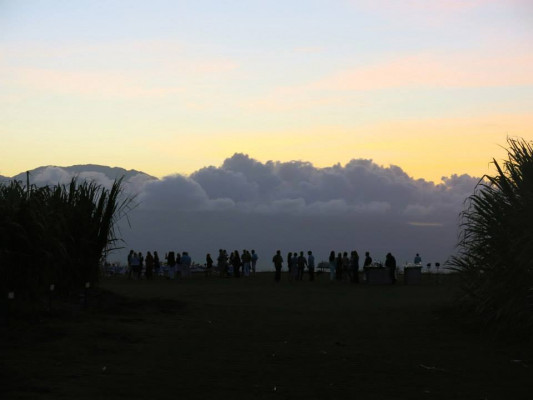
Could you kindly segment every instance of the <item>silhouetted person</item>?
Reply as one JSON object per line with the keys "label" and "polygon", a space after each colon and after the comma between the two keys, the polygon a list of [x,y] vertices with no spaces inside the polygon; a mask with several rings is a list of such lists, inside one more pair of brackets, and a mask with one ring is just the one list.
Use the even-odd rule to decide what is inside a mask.
{"label": "silhouetted person", "polygon": [[139,280],[142,279],[142,271],[144,262],[144,258],[141,252],[139,252],[138,255],[138,262],[137,273],[137,277]]}
{"label": "silhouetted person", "polygon": [[350,262],[351,278],[351,282],[354,283],[359,283],[359,257],[357,251],[356,252],[355,250],[351,252]]}
{"label": "silhouetted person", "polygon": [[289,281],[290,280],[292,279],[292,269],[291,271],[292,265],[292,252],[289,252],[287,256],[287,263]]}
{"label": "silhouetted person", "polygon": [[131,261],[131,265],[133,273],[133,276],[139,279],[139,271],[141,267],[140,266],[140,260],[138,254],[134,252]]}
{"label": "silhouetted person", "polygon": [[147,280],[151,280],[153,278],[154,260],[154,259],[152,255],[148,250],[145,260],[145,276]]}
{"label": "silhouetted person", "polygon": [[342,258],[342,266],[341,273],[342,277],[345,277],[349,275],[350,274],[349,267],[350,263],[350,259],[348,257],[348,253],[346,252],[344,252]]}
{"label": "silhouetted person", "polygon": [[226,277],[228,274],[228,263],[227,265],[228,259],[227,254],[225,250],[221,249],[219,249],[219,254],[217,260],[219,272],[221,277]]}
{"label": "silhouetted person", "polygon": [[370,256],[368,251],[366,252],[365,253],[365,258],[363,267],[369,267],[372,263],[373,260],[372,259]]}
{"label": "silhouetted person", "polygon": [[368,274],[367,267],[368,269],[371,265],[373,260],[372,259],[370,256],[368,251],[366,252],[365,253],[365,258],[363,266],[363,270],[365,275],[365,278],[368,282]]}
{"label": "silhouetted person", "polygon": [[187,276],[187,278],[190,274],[190,269],[192,262],[192,260],[188,253],[189,252],[183,252],[180,258],[181,266],[181,272],[182,276]]}
{"label": "silhouetted person", "polygon": [[161,265],[159,257],[157,251],[154,251],[154,257],[153,255],[154,261],[154,265],[155,275],[156,277],[159,276],[160,272]]}
{"label": "silhouetted person", "polygon": [[422,260],[419,254],[417,252],[416,255],[414,258],[414,264],[421,264],[422,262]]}
{"label": "silhouetted person", "polygon": [[335,279],[337,280],[341,280],[342,278],[342,253],[339,252],[335,262]]}
{"label": "silhouetted person", "polygon": [[249,277],[251,268],[251,255],[247,250],[243,250],[241,261],[243,268],[243,274],[245,277]]}
{"label": "silhouetted person", "polygon": [[290,277],[292,280],[296,280],[298,277],[298,256],[297,252],[294,252],[291,259],[290,264]]}
{"label": "silhouetted person", "polygon": [[251,261],[252,275],[255,276],[256,270],[256,266],[258,258],[258,256],[256,252],[252,248],[251,255]]}
{"label": "silhouetted person", "polygon": [[167,254],[166,258],[169,274],[169,279],[174,279],[175,277],[175,271],[176,263],[175,252],[171,251]]}
{"label": "silhouetted person", "polygon": [[275,282],[279,282],[281,278],[281,271],[282,267],[283,259],[280,253],[280,250],[277,250],[276,254],[274,255],[272,260],[274,264],[275,270]]}
{"label": "silhouetted person", "polygon": [[389,268],[390,277],[391,277],[392,284],[396,283],[396,261],[394,257],[391,253],[387,253],[385,263],[385,267]]}
{"label": "silhouetted person", "polygon": [[240,276],[240,271],[239,271],[241,264],[241,260],[239,254],[237,250],[235,250],[232,257],[231,261],[233,268],[234,277],[237,278],[241,277]]}
{"label": "silhouetted person", "polygon": [[309,273],[310,281],[314,281],[315,263],[315,261],[312,251],[308,251],[308,253],[307,264]]}
{"label": "silhouetted person", "polygon": [[207,276],[211,275],[213,264],[213,260],[210,254],[208,253],[206,256],[206,276]]}
{"label": "silhouetted person", "polygon": [[133,270],[133,266],[132,263],[134,254],[134,250],[132,248],[129,253],[127,257],[128,273],[128,279],[131,279]]}
{"label": "silhouetted person", "polygon": [[233,277],[234,273],[233,268],[233,264],[234,252],[232,251],[229,255],[229,259],[228,257],[229,262],[229,266],[231,266],[229,269],[228,267],[229,273],[228,275],[232,275]]}
{"label": "silhouetted person", "polygon": [[181,259],[182,257],[179,251],[176,252],[175,261],[176,266],[175,269],[175,276],[176,278],[180,278],[183,276],[182,267],[182,261]]}
{"label": "silhouetted person", "polygon": [[330,280],[333,281],[335,277],[336,261],[335,252],[333,251],[330,252],[329,260],[330,276]]}
{"label": "silhouetted person", "polygon": [[307,264],[307,260],[304,255],[304,253],[305,252],[301,251],[299,256],[297,260],[297,265],[298,271],[297,276],[297,280],[303,280],[303,276],[305,268]]}

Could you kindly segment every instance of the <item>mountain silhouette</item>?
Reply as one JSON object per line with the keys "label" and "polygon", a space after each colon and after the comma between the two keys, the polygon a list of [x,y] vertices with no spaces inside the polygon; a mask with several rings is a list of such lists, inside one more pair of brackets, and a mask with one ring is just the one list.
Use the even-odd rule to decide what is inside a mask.
{"label": "mountain silhouette", "polygon": [[[63,167],[53,166],[43,166],[30,170],[30,182],[32,182],[32,177],[42,176],[47,170],[61,170],[70,175],[75,176],[82,175],[101,174],[111,180],[114,180],[123,177],[124,181],[128,181],[135,177],[136,179],[140,178],[143,180],[156,180],[158,179],[141,171],[133,170],[128,170],[118,167],[112,167],[94,164],[87,164],[85,165],[76,165]],[[26,182],[27,176],[27,172],[22,172],[12,177],[0,177],[0,181],[15,180]],[[59,182],[51,180],[44,182],[46,184],[56,184]]]}

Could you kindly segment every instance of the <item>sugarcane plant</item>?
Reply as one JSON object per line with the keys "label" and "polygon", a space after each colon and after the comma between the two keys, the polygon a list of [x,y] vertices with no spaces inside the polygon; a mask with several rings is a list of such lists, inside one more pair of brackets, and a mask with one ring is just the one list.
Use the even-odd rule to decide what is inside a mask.
{"label": "sugarcane plant", "polygon": [[464,210],[461,215],[461,232],[458,245],[458,255],[451,258],[448,264],[452,270],[459,272],[463,282],[460,300],[467,310],[472,310],[491,330],[503,333],[514,331],[531,332],[533,325],[531,295],[533,284],[533,259],[531,254],[533,247],[533,142],[508,138],[507,158],[503,163],[493,160],[496,172],[493,176],[485,175],[477,185],[474,194],[467,199]]}
{"label": "sugarcane plant", "polygon": [[50,283],[54,283],[59,291],[65,293],[75,292],[87,282],[98,283],[101,262],[107,252],[117,248],[119,241],[116,230],[117,220],[126,216],[133,198],[125,196],[122,190],[122,179],[116,180],[109,190],[93,182],[84,181],[79,184],[75,178],[67,185],[58,185],[51,187],[26,187],[19,181],[0,186],[0,288],[1,292],[15,291],[29,300],[36,299],[49,288]]}

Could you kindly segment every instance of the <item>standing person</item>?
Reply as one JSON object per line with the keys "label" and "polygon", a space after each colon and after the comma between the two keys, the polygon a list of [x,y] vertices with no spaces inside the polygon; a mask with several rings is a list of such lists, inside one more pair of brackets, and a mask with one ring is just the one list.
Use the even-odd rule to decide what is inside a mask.
{"label": "standing person", "polygon": [[146,270],[145,268],[145,276],[147,280],[151,280],[153,278],[154,260],[154,259],[152,255],[148,250],[145,261]]}
{"label": "standing person", "polygon": [[250,273],[251,263],[251,255],[247,250],[243,250],[243,254],[242,255],[241,260],[243,267],[243,274],[245,277],[249,277]]}
{"label": "standing person", "polygon": [[297,280],[298,278],[298,253],[296,252],[294,252],[291,259],[290,264],[290,279],[293,280]]}
{"label": "standing person", "polygon": [[138,254],[135,252],[133,253],[131,264],[132,266],[133,276],[137,278],[138,280],[139,276],[139,272],[140,266],[139,264],[140,260]]}
{"label": "standing person", "polygon": [[211,275],[213,264],[213,260],[209,252],[206,256],[206,277]]}
{"label": "standing person", "polygon": [[228,259],[225,250],[221,249],[219,249],[219,254],[217,260],[219,272],[221,277],[225,277],[228,275],[227,262]]}
{"label": "standing person", "polygon": [[351,282],[354,283],[359,283],[359,257],[357,251],[356,252],[355,250],[351,252],[350,262],[351,276]]}
{"label": "standing person", "polygon": [[348,257],[348,253],[346,252],[344,252],[342,258],[342,263],[341,276],[348,276],[350,273],[349,267],[350,263],[350,259]]}
{"label": "standing person", "polygon": [[190,269],[192,261],[191,257],[189,256],[188,252],[183,252],[180,258],[181,266],[181,271],[182,276],[184,276],[188,277],[190,274]]}
{"label": "standing person", "polygon": [[233,273],[235,278],[239,278],[240,276],[240,271],[239,271],[241,264],[241,260],[239,254],[239,253],[236,249],[233,254],[233,257],[231,261],[233,266]]}
{"label": "standing person", "polygon": [[275,270],[275,282],[279,282],[281,279],[281,271],[282,267],[283,259],[281,255],[280,250],[277,250],[276,254],[274,255],[272,260],[274,264]]}
{"label": "standing person", "polygon": [[394,256],[389,252],[388,254],[387,252],[385,263],[385,267],[388,267],[392,284],[396,284],[396,261]]}
{"label": "standing person", "polygon": [[369,251],[365,252],[365,258],[363,266],[364,276],[365,279],[368,283],[368,274],[367,267],[368,269],[371,265],[373,260],[372,259],[370,256]]}
{"label": "standing person", "polygon": [[414,258],[414,264],[418,264],[417,265],[422,263],[422,260],[419,254],[420,253],[416,253],[416,256]]}
{"label": "standing person", "polygon": [[175,270],[175,275],[176,279],[180,278],[183,276],[182,269],[182,265],[181,257],[182,257],[179,251],[176,251],[176,255],[175,262],[176,265]]}
{"label": "standing person", "polygon": [[138,256],[139,258],[138,280],[139,279],[142,279],[142,274],[144,263],[144,257],[142,253],[140,251]]}
{"label": "standing person", "polygon": [[308,251],[308,255],[307,264],[309,273],[310,281],[314,281],[315,260],[312,252],[313,251]]}
{"label": "standing person", "polygon": [[131,279],[132,275],[133,269],[132,263],[134,254],[134,250],[132,248],[129,253],[127,257],[127,263],[128,269],[127,271],[128,275],[128,279]]}
{"label": "standing person", "polygon": [[155,275],[156,277],[160,275],[160,271],[161,265],[157,251],[154,251],[154,265]]}
{"label": "standing person", "polygon": [[369,267],[372,263],[373,260],[372,259],[370,256],[369,251],[365,252],[365,258],[363,268],[365,267]]}
{"label": "standing person", "polygon": [[252,275],[255,276],[256,270],[256,266],[258,258],[258,256],[256,252],[252,248],[251,255],[251,261]]}
{"label": "standing person", "polygon": [[228,258],[229,262],[228,263],[228,276],[234,276],[234,270],[233,265],[234,253],[233,251],[229,254]]}
{"label": "standing person", "polygon": [[336,266],[335,272],[335,276],[336,280],[341,280],[342,278],[342,254],[343,253],[339,252],[337,257],[335,266]]}
{"label": "standing person", "polygon": [[304,253],[305,252],[301,251],[299,256],[297,260],[297,266],[298,270],[297,275],[297,280],[303,280],[303,276],[305,268],[307,265],[307,261],[304,255]]}
{"label": "standing person", "polygon": [[292,265],[292,252],[289,252],[287,258],[287,266],[289,274],[289,280],[293,279],[292,278],[292,273],[291,269]]}
{"label": "standing person", "polygon": [[175,252],[171,251],[169,251],[166,257],[167,266],[168,266],[169,279],[171,279],[171,280],[175,278],[175,271],[176,263]]}
{"label": "standing person", "polygon": [[333,281],[335,277],[335,271],[336,261],[335,252],[331,250],[329,258],[330,276],[330,281]]}

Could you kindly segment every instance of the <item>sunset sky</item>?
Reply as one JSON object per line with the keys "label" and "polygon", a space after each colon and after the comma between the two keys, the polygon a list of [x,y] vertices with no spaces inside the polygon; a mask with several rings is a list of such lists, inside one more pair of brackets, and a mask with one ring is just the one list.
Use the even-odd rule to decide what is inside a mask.
{"label": "sunset sky", "polygon": [[491,158],[503,159],[507,136],[533,140],[533,3],[529,0],[270,0],[118,1],[0,0],[0,175],[9,176],[44,165],[100,164],[140,170],[158,177],[176,173],[189,174],[208,164],[217,166],[237,151],[258,160],[307,161],[320,168],[354,159],[371,159],[379,165],[398,165],[411,177],[439,182],[442,176],[466,173],[477,177],[489,172]]}

